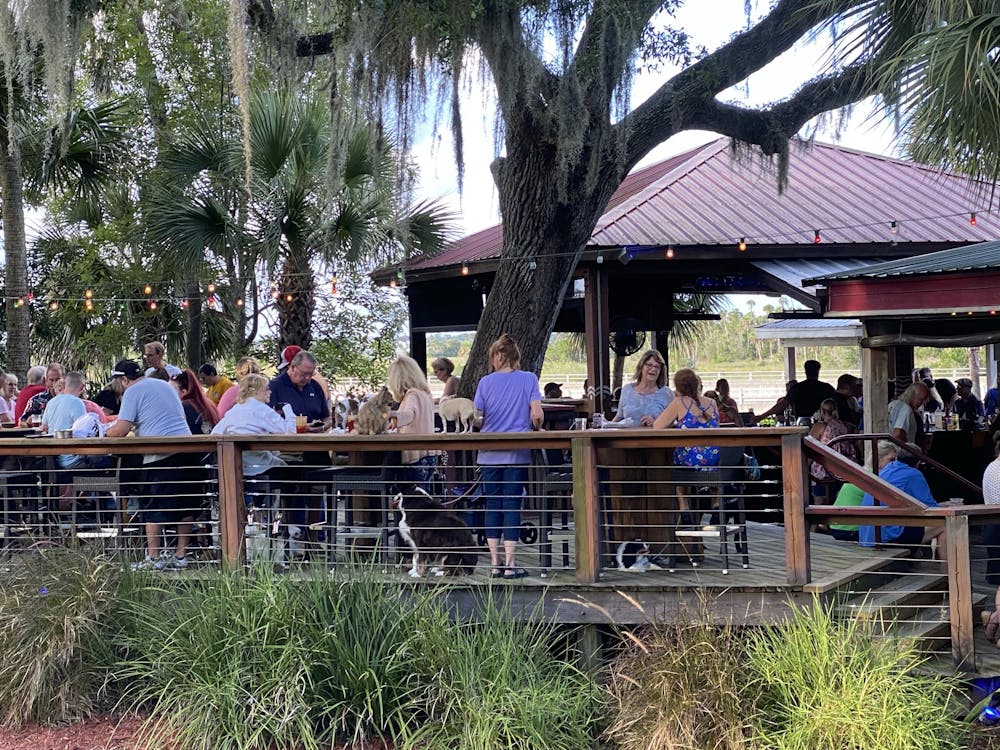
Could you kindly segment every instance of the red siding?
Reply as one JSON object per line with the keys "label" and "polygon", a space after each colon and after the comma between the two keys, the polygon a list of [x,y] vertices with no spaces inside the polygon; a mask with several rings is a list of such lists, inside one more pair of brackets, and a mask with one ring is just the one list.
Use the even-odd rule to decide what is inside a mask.
{"label": "red siding", "polygon": [[860,279],[829,282],[826,311],[831,314],[867,317],[878,314],[962,312],[1000,309],[1000,272],[992,271],[974,274],[956,274],[884,279]]}

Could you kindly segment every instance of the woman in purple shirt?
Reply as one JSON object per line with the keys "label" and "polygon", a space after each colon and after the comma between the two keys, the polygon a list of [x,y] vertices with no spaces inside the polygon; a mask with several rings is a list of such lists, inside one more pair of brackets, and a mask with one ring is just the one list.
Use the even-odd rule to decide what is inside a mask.
{"label": "woman in purple shirt", "polygon": [[[486,507],[485,517],[486,535],[491,558],[492,577],[508,579],[523,578],[527,571],[516,566],[515,557],[521,522],[520,516],[522,497],[531,459],[530,449],[494,451],[479,451],[477,463],[481,466]],[[522,432],[540,428],[543,420],[539,382],[533,373],[519,370],[520,352],[516,342],[505,332],[490,346],[489,357],[493,372],[479,381],[474,400],[482,432]],[[500,540],[502,536],[504,560],[500,560]]]}

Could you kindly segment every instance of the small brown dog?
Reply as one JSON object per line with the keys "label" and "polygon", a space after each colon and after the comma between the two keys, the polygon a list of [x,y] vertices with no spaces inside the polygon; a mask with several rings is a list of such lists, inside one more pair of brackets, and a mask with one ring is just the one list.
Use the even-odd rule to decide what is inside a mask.
{"label": "small brown dog", "polygon": [[360,406],[356,420],[356,432],[361,435],[372,435],[385,433],[388,428],[390,415],[394,402],[390,393],[384,385],[375,395],[366,401]]}
{"label": "small brown dog", "polygon": [[465,398],[449,398],[440,402],[438,406],[438,412],[443,422],[455,422],[457,431],[462,432],[471,432],[476,414],[475,404],[472,400]]}

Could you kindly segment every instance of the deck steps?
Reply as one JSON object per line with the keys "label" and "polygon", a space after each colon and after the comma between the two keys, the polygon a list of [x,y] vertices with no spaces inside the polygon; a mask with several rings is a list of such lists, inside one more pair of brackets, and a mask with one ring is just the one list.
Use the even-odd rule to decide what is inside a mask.
{"label": "deck steps", "polygon": [[947,590],[947,577],[942,575],[926,576],[911,576],[903,575],[873,589],[869,593],[855,597],[837,607],[837,615],[843,618],[853,617],[872,623],[889,623],[908,620],[925,607],[942,602]]}

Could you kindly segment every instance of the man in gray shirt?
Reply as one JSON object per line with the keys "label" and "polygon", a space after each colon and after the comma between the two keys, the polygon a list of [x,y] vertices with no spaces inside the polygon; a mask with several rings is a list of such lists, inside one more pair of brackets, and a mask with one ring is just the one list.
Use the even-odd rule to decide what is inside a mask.
{"label": "man in gray shirt", "polygon": [[[149,494],[139,497],[147,541],[147,554],[144,560],[134,566],[138,569],[179,570],[187,566],[186,552],[196,511],[195,498],[190,495],[190,486],[198,479],[191,470],[194,461],[191,454],[176,453],[172,454],[148,454],[144,456],[139,480]],[[120,379],[124,389],[118,420],[107,428],[106,437],[123,437],[132,432],[138,437],[191,435],[177,391],[168,382],[144,377],[143,369],[134,361],[124,360],[117,363],[111,376]],[[173,557],[161,556],[161,524],[175,524],[177,546]]]}

